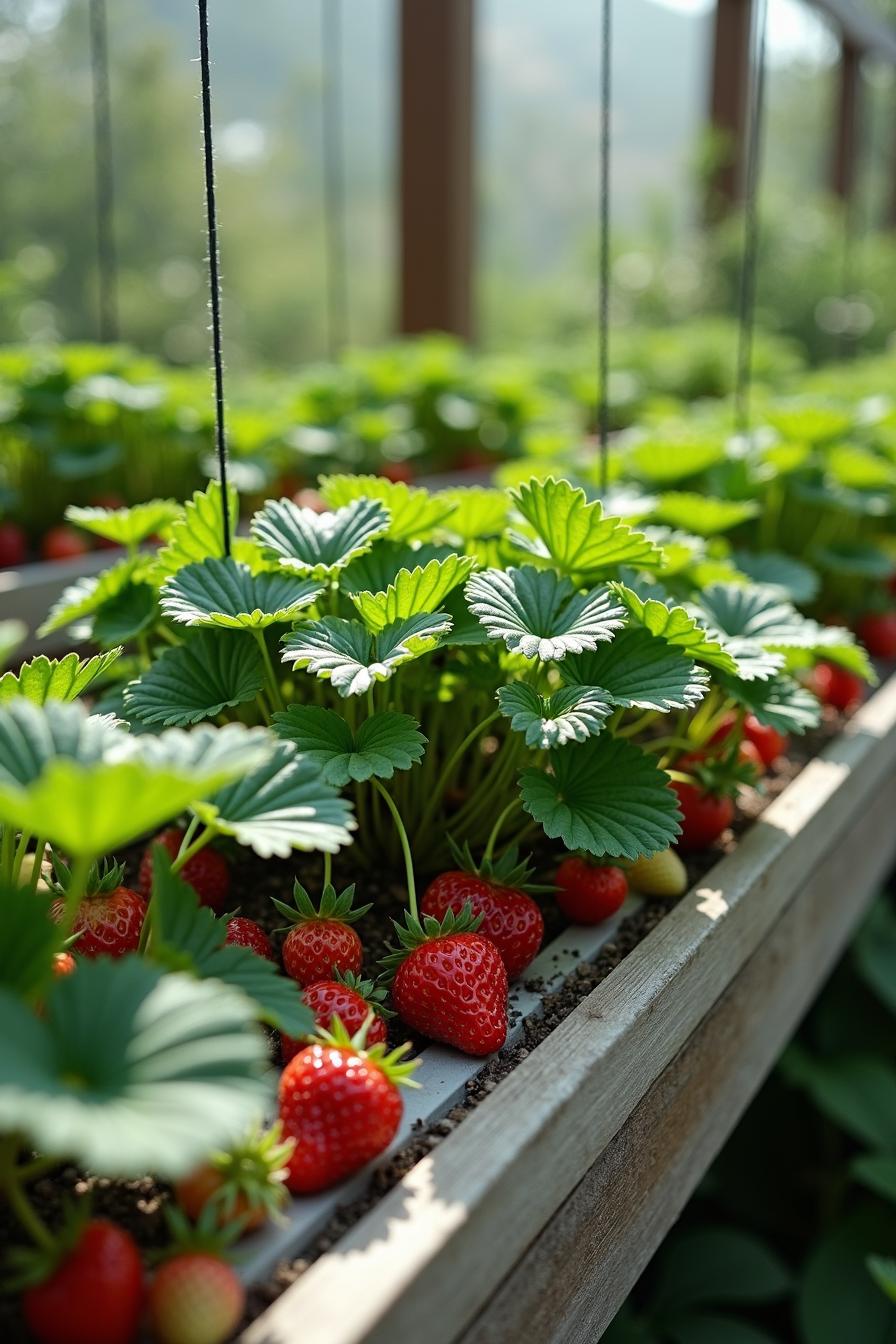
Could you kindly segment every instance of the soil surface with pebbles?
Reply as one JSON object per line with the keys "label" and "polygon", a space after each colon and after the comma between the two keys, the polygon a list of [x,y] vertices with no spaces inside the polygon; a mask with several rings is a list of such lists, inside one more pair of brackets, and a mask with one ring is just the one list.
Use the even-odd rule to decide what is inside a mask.
{"label": "soil surface with pebbles", "polygon": [[[297,1257],[278,1266],[267,1281],[250,1291],[246,1321],[257,1316],[405,1176],[415,1163],[446,1139],[519,1063],[550,1034],[672,909],[675,901],[650,900],[624,922],[594,963],[581,963],[556,992],[543,994],[543,1014],[526,1023],[522,1041],[489,1061],[468,1085],[465,1101],[431,1126],[420,1126],[409,1142],[373,1172],[366,1195],[338,1210],[320,1236]],[[164,1206],[171,1197],[171,1187],[150,1177],[130,1182],[86,1176],[68,1163],[61,1167],[31,1187],[36,1209],[51,1227],[59,1223],[64,1199],[90,1193],[94,1215],[110,1217],[130,1231],[149,1254],[166,1244]],[[321,858],[301,855],[287,861],[263,860],[235,846],[226,849],[232,865],[234,908],[259,922],[280,948],[283,920],[269,898],[290,901],[295,877],[315,893],[321,885]],[[827,712],[821,727],[802,738],[792,739],[788,759],[780,761],[764,779],[762,791],[742,789],[735,825],[707,850],[687,857],[686,865],[691,882],[699,880],[737,841],[737,837],[771,802],[840,729],[843,718]],[[398,874],[358,871],[349,851],[335,858],[333,877],[337,890],[355,880],[358,904],[373,902],[373,908],[355,925],[365,947],[365,972],[373,975],[393,936],[390,917],[401,918],[406,890]],[[31,1344],[15,1298],[0,1295],[0,1339],[5,1344]],[[540,880],[549,882],[561,856],[556,847],[545,843],[533,855]],[[551,897],[542,897],[547,943],[560,932],[566,921]],[[22,1238],[7,1206],[0,1203],[0,1246],[14,1244]],[[396,1042],[412,1038],[415,1053],[426,1043],[406,1031],[397,1019],[390,1019],[390,1038]],[[128,878],[135,884],[142,846],[121,854]],[[541,983],[532,980],[526,985],[538,993]]]}

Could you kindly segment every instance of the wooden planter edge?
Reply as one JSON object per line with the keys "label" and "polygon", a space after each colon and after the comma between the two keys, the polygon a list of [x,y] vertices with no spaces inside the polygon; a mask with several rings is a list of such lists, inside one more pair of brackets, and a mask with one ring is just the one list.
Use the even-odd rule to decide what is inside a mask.
{"label": "wooden planter edge", "polygon": [[858,827],[859,848],[865,852],[876,833],[880,852],[892,839],[880,835],[878,796],[890,796],[896,759],[896,676],[871,698],[834,742],[810,764],[745,835],[736,852],[724,858],[592,994],[501,1084],[492,1096],[242,1334],[243,1344],[285,1344],[301,1336],[304,1344],[399,1344],[425,1337],[429,1344],[448,1344],[462,1335],[603,1153],[811,879],[847,841],[855,824],[871,808],[878,828]]}

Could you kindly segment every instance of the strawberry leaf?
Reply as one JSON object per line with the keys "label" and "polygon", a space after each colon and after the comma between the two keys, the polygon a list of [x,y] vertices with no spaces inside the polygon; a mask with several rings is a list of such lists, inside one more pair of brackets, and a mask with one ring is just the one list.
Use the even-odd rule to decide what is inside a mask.
{"label": "strawberry leaf", "polygon": [[596,648],[599,642],[611,640],[622,624],[623,608],[615,604],[607,588],[598,588],[584,595],[577,593],[569,579],[560,577],[551,570],[540,570],[529,565],[504,571],[493,569],[473,575],[466,584],[465,594],[470,609],[493,639],[503,639],[508,649],[529,658],[562,659],[568,654]]}
{"label": "strawberry leaf", "polygon": [[230,835],[263,858],[277,857],[286,858],[293,849],[322,851],[332,853],[351,842],[350,831],[356,828],[349,804],[340,798],[334,789],[323,781],[315,764],[301,756],[290,743],[279,743],[265,762],[215,793],[204,802],[197,802],[193,809],[202,821],[221,834]]}
{"label": "strawberry leaf", "polygon": [[149,1170],[166,1179],[185,1175],[214,1148],[227,1146],[241,1137],[270,1099],[266,1044],[261,1033],[253,1028],[253,1006],[246,997],[214,981],[205,985],[186,975],[165,974],[138,956],[81,961],[76,974],[56,980],[46,990],[43,1018],[6,989],[0,989],[0,1008],[5,1026],[0,1043],[0,1127],[25,1134],[29,1145],[45,1153],[64,1154],[83,1167],[112,1176],[137,1177]]}
{"label": "strawberry leaf", "polygon": [[693,429],[687,428],[660,438],[642,438],[627,451],[625,459],[627,470],[638,479],[654,486],[668,485],[702,474],[726,459],[725,441],[720,435],[704,438],[695,437]]}
{"label": "strawberry leaf", "polygon": [[789,676],[779,674],[767,680],[755,680],[747,682],[720,674],[719,680],[728,695],[755,716],[759,722],[780,732],[800,735],[819,724],[821,717],[821,706],[818,698]]}
{"label": "strawberry leaf", "polygon": [[165,583],[161,591],[161,606],[164,614],[175,621],[192,626],[217,626],[230,629],[263,629],[272,624],[293,622],[323,592],[323,586],[308,579],[302,580],[283,573],[252,573],[249,567],[228,557],[224,559],[209,559],[185,567]]}
{"label": "strawberry leaf", "polygon": [[122,653],[122,648],[116,648],[83,661],[76,653],[71,653],[58,660],[41,655],[23,664],[16,673],[9,671],[0,678],[0,705],[21,696],[37,704],[42,704],[49,700],[73,701],[113,665]]}
{"label": "strawberry leaf", "polygon": [[483,539],[500,538],[505,533],[510,502],[508,495],[502,490],[476,486],[458,488],[441,492],[438,498],[452,505],[450,517],[445,525],[447,531],[466,542]]}
{"label": "strawberry leaf", "polygon": [[600,732],[614,707],[612,702],[599,687],[564,687],[547,697],[542,696],[532,687],[520,681],[498,689],[497,697],[501,713],[510,718],[512,730],[525,733],[526,744],[540,750],[560,747],[569,742],[582,742]]}
{"label": "strawberry leaf", "polygon": [[613,583],[609,586],[624,605],[633,621],[642,626],[651,634],[662,638],[669,644],[682,649],[692,658],[710,667],[731,673],[738,673],[738,663],[717,638],[712,637],[684,607],[672,605],[651,597],[641,596],[630,587],[621,583]]}
{"label": "strawberry leaf", "polygon": [[87,624],[84,635],[102,646],[123,645],[149,629],[156,623],[159,615],[155,588],[145,582],[132,582],[120,593],[102,604]]}
{"label": "strawberry leaf", "polygon": [[563,665],[563,677],[567,684],[579,687],[600,687],[611,705],[664,712],[674,709],[689,709],[697,705],[708,691],[709,677],[680,646],[676,646],[642,628],[633,627],[621,631],[611,643],[592,652],[571,656]]}
{"label": "strawberry leaf", "polygon": [[13,654],[24,642],[28,633],[25,623],[16,619],[0,621],[0,668],[8,661]]}
{"label": "strawberry leaf", "polygon": [[431,613],[439,609],[449,593],[468,578],[475,564],[474,558],[450,554],[444,559],[434,559],[424,566],[400,570],[391,584],[382,592],[356,592],[351,594],[351,600],[368,629],[378,633],[391,623],[424,613]]}
{"label": "strawberry leaf", "polygon": [[808,603],[814,600],[819,588],[818,576],[811,567],[787,555],[775,552],[756,553],[737,550],[732,557],[738,569],[755,583],[776,592],[778,596],[796,604]]}
{"label": "strawberry leaf", "polygon": [[574,488],[569,482],[548,477],[544,482],[534,478],[511,492],[511,500],[535,532],[534,539],[515,532],[508,534],[515,545],[543,558],[549,558],[564,574],[579,576],[585,583],[621,564],[650,566],[660,559],[661,553],[655,545],[618,518],[604,517],[602,504],[598,501],[588,502],[584,490]]}
{"label": "strawberry leaf", "polygon": [[[181,516],[177,518],[165,529],[166,545],[158,552],[152,567],[151,576],[154,582],[160,584],[183,567],[210,558],[223,558],[225,553],[223,538],[223,497],[220,482],[211,481],[205,491],[196,491],[184,507]],[[228,486],[229,516],[234,522],[239,516],[239,501],[237,490]]]}
{"label": "strawberry leaf", "polygon": [[274,729],[279,737],[292,743],[305,757],[319,768],[325,783],[341,789],[351,781],[363,782],[371,778],[390,779],[396,770],[407,770],[422,758],[426,743],[416,721],[408,715],[389,711],[376,713],[368,717],[354,733],[339,713],[322,707],[292,705],[288,710],[274,715]]}
{"label": "strawberry leaf", "polygon": [[603,735],[580,745],[569,746],[550,755],[552,773],[536,769],[525,770],[521,777],[521,793],[524,809],[541,823],[548,838],[561,839],[568,850],[582,850],[595,855],[632,860],[664,850],[673,843],[678,833],[680,818],[676,798],[665,775],[650,756],[629,742]]}
{"label": "strawberry leaf", "polygon": [[97,536],[126,547],[135,547],[173,522],[183,514],[183,508],[173,500],[155,499],[127,507],[111,509],[92,507],[69,506],[65,512],[67,520]]}
{"label": "strawberry leaf", "polygon": [[124,709],[141,723],[184,727],[215,716],[224,710],[253,699],[265,683],[265,671],[260,652],[253,639],[247,635],[239,636],[215,630],[196,630],[183,645],[167,649],[140,677],[124,689]]}
{"label": "strawberry leaf", "polygon": [[390,518],[388,511],[376,500],[359,498],[332,513],[317,513],[310,509],[300,508],[290,500],[269,501],[252,519],[251,534],[281,566],[315,579],[333,578],[355,557],[367,551],[375,539],[385,534]]}
{"label": "strawberry leaf", "polygon": [[330,508],[338,509],[360,500],[367,502],[378,501],[387,510],[388,526],[384,534],[394,542],[426,539],[454,513],[454,501],[444,495],[434,495],[419,487],[411,487],[403,482],[391,482],[384,477],[369,475],[336,475],[320,477],[320,492]]}
{"label": "strawberry leaf", "polygon": [[171,871],[171,856],[159,845],[153,849],[152,926],[151,959],[170,970],[183,971],[202,980],[217,980],[246,995],[255,1004],[259,1018],[276,1029],[298,1038],[314,1029],[314,1015],[305,1004],[295,982],[282,975],[271,961],[244,947],[226,944],[227,923],[216,918],[210,909],[200,906],[194,889]]}
{"label": "strawberry leaf", "polygon": [[811,553],[811,558],[821,569],[837,575],[874,580],[886,580],[893,572],[894,565],[892,556],[882,548],[869,543],[853,542],[814,548]]}
{"label": "strawberry leaf", "polygon": [[375,682],[390,679],[397,667],[434,649],[441,635],[451,628],[451,620],[444,612],[431,614],[423,613],[390,625],[374,636],[359,621],[328,617],[306,625],[284,638],[283,661],[305,668],[313,675],[330,680],[341,697],[364,694]]}
{"label": "strawberry leaf", "polygon": [[25,886],[5,886],[0,889],[0,987],[22,997],[34,997],[52,978],[52,960],[60,945],[59,929],[49,915],[54,897],[50,892],[39,890],[32,892]]}
{"label": "strawberry leaf", "polygon": [[654,520],[707,538],[730,530],[757,515],[760,506],[754,501],[741,501],[720,499],[697,493],[681,492],[666,492],[660,496],[653,514]]}
{"label": "strawberry leaf", "polygon": [[131,587],[145,567],[145,561],[141,556],[123,559],[100,574],[80,579],[65,589],[38,630],[38,634],[42,637],[96,614],[107,603],[119,597]]}
{"label": "strawberry leaf", "polygon": [[454,554],[452,546],[427,543],[417,547],[407,544],[378,539],[369,551],[353,560],[341,573],[339,583],[340,591],[349,594],[384,591],[393,583],[401,570],[410,570],[428,565],[432,560],[443,560]]}

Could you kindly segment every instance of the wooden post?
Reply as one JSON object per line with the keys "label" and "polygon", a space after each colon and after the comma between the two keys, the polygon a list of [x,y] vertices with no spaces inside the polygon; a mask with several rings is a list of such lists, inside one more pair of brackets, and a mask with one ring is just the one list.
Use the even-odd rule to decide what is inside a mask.
{"label": "wooden post", "polygon": [[400,259],[399,327],[404,334],[441,329],[470,340],[474,332],[472,286],[474,222],[473,152],[473,0],[400,0],[400,58],[399,205]]}
{"label": "wooden post", "polygon": [[722,139],[722,155],[708,185],[706,208],[710,219],[744,199],[751,56],[751,37],[753,0],[717,0],[714,25],[709,114],[711,129]]}
{"label": "wooden post", "polygon": [[852,196],[856,183],[856,155],[860,98],[861,68],[861,53],[855,45],[844,39],[842,44],[833,146],[830,170],[830,185],[832,192],[843,200],[848,201]]}

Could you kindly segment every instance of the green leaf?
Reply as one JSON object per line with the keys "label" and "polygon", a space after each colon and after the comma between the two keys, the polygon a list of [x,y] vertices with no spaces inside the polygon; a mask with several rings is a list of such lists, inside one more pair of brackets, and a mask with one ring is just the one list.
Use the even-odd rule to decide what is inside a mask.
{"label": "green leaf", "polygon": [[156,738],[133,737],[106,719],[88,718],[80,705],[50,701],[42,707],[17,699],[0,711],[0,820],[27,832],[44,836],[73,855],[97,856],[112,851],[172,818],[195,800],[266,757],[274,740],[263,730],[247,730],[236,724],[218,731],[204,726],[190,735],[172,729]]}
{"label": "green leaf", "polygon": [[755,583],[776,592],[778,596],[798,605],[806,604],[814,600],[819,590],[818,576],[809,566],[785,554],[774,552],[755,553],[744,551],[735,551],[733,558],[737,568]]}
{"label": "green leaf", "polygon": [[213,1149],[229,1147],[259,1117],[270,1097],[266,1045],[261,1032],[252,1029],[253,1008],[248,999],[217,982],[204,984],[184,975],[165,975],[139,957],[81,961],[76,974],[56,980],[47,991],[43,1019],[6,989],[0,990],[0,1006],[5,1028],[0,1041],[0,1127],[23,1132],[38,1151],[66,1157],[105,1176],[138,1177],[149,1171],[166,1180],[185,1175]]}
{"label": "green leaf", "polygon": [[880,1289],[892,1302],[896,1303],[896,1258],[883,1257],[874,1255],[867,1257],[866,1262],[869,1274]]}
{"label": "green leaf", "polygon": [[651,634],[646,628],[632,627],[621,631],[611,643],[591,652],[572,656],[564,662],[563,675],[565,683],[580,687],[599,687],[608,695],[611,704],[622,707],[662,711],[692,708],[700,702],[708,690],[709,678],[681,648]]}
{"label": "green leaf", "polygon": [[669,848],[678,834],[680,817],[676,797],[669,785],[668,777],[645,752],[628,742],[603,735],[580,745],[570,746],[551,755],[552,773],[529,768],[521,775],[521,792],[524,809],[542,825],[549,839],[561,839],[568,850],[582,849],[596,855],[634,859]]}
{"label": "green leaf", "polygon": [[896,913],[886,899],[881,898],[874,904],[861,928],[853,946],[853,957],[859,973],[865,982],[885,1005],[896,1015]]}
{"label": "green leaf", "polygon": [[26,639],[28,630],[24,622],[12,619],[0,621],[0,669],[4,666]]}
{"label": "green leaf", "polygon": [[659,1266],[653,1294],[653,1308],[664,1315],[705,1304],[719,1305],[773,1302],[785,1296],[791,1289],[791,1275],[776,1253],[760,1239],[747,1232],[725,1226],[698,1227],[670,1238],[659,1256]]}
{"label": "green leaf", "polygon": [[52,977],[52,957],[59,948],[59,932],[49,913],[54,899],[51,893],[39,890],[32,892],[26,886],[14,887],[3,885],[0,889],[0,988],[20,997],[33,997]]}
{"label": "green leaf", "polygon": [[864,1154],[852,1162],[850,1169],[853,1176],[874,1193],[891,1202],[896,1203],[896,1157]]}
{"label": "green leaf", "polygon": [[332,513],[317,513],[310,509],[300,508],[290,500],[270,501],[253,518],[251,524],[252,535],[282,566],[315,579],[332,578],[355,557],[367,551],[377,537],[384,535],[388,527],[390,515],[379,501],[361,498]]}
{"label": "green leaf", "polygon": [[896,1246],[892,1213],[882,1216],[879,1210],[864,1209],[849,1215],[833,1227],[812,1249],[805,1265],[797,1299],[797,1322],[803,1344],[841,1344],[850,1339],[866,1344],[892,1344],[896,1315],[892,1305],[880,1291],[867,1271],[866,1264],[870,1253],[892,1254]]}
{"label": "green leaf", "polygon": [[112,509],[70,506],[65,511],[66,518],[76,525],[94,534],[125,547],[135,547],[170,524],[182,515],[183,509],[174,500],[156,499],[128,507]]}
{"label": "green leaf", "polygon": [[678,492],[666,492],[660,496],[653,516],[656,521],[706,537],[710,537],[729,531],[756,516],[760,508],[755,501],[739,501],[719,499],[698,493]]}
{"label": "green leaf", "polygon": [[876,580],[885,580],[893,573],[893,558],[887,551],[870,543],[852,542],[813,548],[811,558],[823,570],[843,576]]}
{"label": "green leaf", "polygon": [[[223,497],[220,482],[211,481],[205,491],[196,491],[184,507],[182,514],[166,530],[167,544],[157,553],[152,570],[152,579],[159,585],[184,566],[211,558],[221,558],[225,555],[223,537]],[[239,515],[239,499],[236,489],[228,486],[229,516],[234,528]]]}
{"label": "green leaf", "polygon": [[694,437],[691,430],[674,437],[641,439],[626,453],[626,464],[633,475],[651,485],[662,486],[700,475],[726,459],[725,443],[721,436],[702,440]]}
{"label": "green leaf", "polygon": [[331,509],[338,509],[358,501],[379,501],[387,510],[389,522],[385,535],[395,542],[425,539],[454,514],[455,502],[445,494],[433,494],[422,488],[409,486],[402,482],[391,482],[384,477],[369,475],[334,475],[320,477],[320,492]]}
{"label": "green leaf", "polygon": [[821,706],[817,698],[791,677],[779,674],[766,680],[745,681],[719,674],[718,680],[728,695],[754,715],[763,724],[785,734],[803,734],[821,721]]}
{"label": "green leaf", "polygon": [[351,594],[351,600],[368,629],[378,633],[391,623],[424,613],[432,613],[439,609],[450,592],[468,578],[475,564],[474,558],[451,554],[442,560],[434,559],[424,566],[400,570],[394,581],[382,592],[357,592]]}
{"label": "green leaf", "polygon": [[888,460],[868,450],[854,445],[839,444],[830,448],[825,457],[826,469],[840,485],[859,490],[891,489],[894,483],[893,466]]}
{"label": "green leaf", "polygon": [[510,718],[512,730],[525,733],[526,744],[540,750],[560,747],[569,742],[582,742],[600,732],[614,707],[612,702],[601,689],[592,687],[565,687],[544,698],[532,687],[520,681],[498,689],[497,696],[501,713]]}
{"label": "green leaf", "polygon": [[145,563],[140,556],[121,560],[99,575],[82,578],[65,589],[38,630],[38,634],[42,637],[94,615],[108,602],[119,597],[128,590]]}
{"label": "green leaf", "polygon": [[197,630],[184,645],[167,649],[138,679],[127,686],[124,693],[125,711],[142,723],[184,727],[216,716],[224,710],[253,699],[265,683],[265,673],[262,657],[254,640],[248,635],[239,636],[214,630]]}
{"label": "green leaf", "polygon": [[171,872],[171,858],[161,845],[153,850],[152,929],[151,958],[169,970],[182,971],[202,980],[215,980],[240,991],[253,1002],[262,1021],[294,1037],[301,1037],[314,1029],[314,1015],[306,1005],[295,982],[281,974],[273,962],[244,947],[226,944],[226,922],[216,918],[211,910],[200,906],[195,889]]}
{"label": "green leaf", "polygon": [[719,641],[710,635],[685,608],[676,605],[668,606],[663,602],[650,597],[642,597],[626,584],[613,583],[609,586],[623,604],[633,621],[642,626],[652,635],[663,639],[669,644],[682,649],[690,657],[710,667],[731,673],[738,673],[738,664],[733,655],[726,650]]}
{"label": "green leaf", "polygon": [[359,621],[328,617],[306,625],[284,638],[283,661],[306,669],[312,674],[330,680],[341,697],[363,694],[376,682],[390,678],[399,666],[435,649],[441,635],[451,628],[451,620],[445,613],[423,614],[392,624],[377,635],[372,635]]}
{"label": "green leaf", "polygon": [[337,796],[334,789],[323,781],[315,764],[301,756],[291,744],[282,742],[274,750],[267,761],[216,793],[206,802],[194,803],[194,810],[201,819],[220,833],[230,835],[263,858],[274,856],[286,858],[293,849],[333,852],[352,841],[349,832],[356,828],[349,804]]}
{"label": "green leaf", "polygon": [[339,581],[340,591],[347,594],[385,591],[395,580],[400,571],[426,566],[433,560],[444,560],[454,553],[451,546],[428,543],[418,547],[405,543],[399,543],[378,539],[369,551],[357,557],[342,571]]}
{"label": "green leaf", "polygon": [[806,441],[812,444],[821,443],[841,436],[851,429],[853,421],[852,413],[835,407],[827,407],[817,404],[772,406],[766,413],[767,420],[786,439],[796,441]]}
{"label": "green leaf", "polygon": [[161,607],[165,615],[178,622],[192,626],[216,626],[229,629],[263,629],[273,624],[293,622],[323,591],[322,584],[282,573],[252,573],[249,567],[228,557],[224,559],[210,559],[186,566],[165,583],[161,591]]}
{"label": "green leaf", "polygon": [[548,477],[544,482],[534,478],[510,492],[513,503],[535,532],[536,542],[518,533],[510,534],[515,544],[541,557],[549,558],[566,574],[579,576],[583,582],[621,564],[649,567],[660,560],[662,554],[653,543],[617,518],[603,516],[603,505],[598,501],[588,502],[584,491],[573,487],[569,482]]}
{"label": "green leaf", "polygon": [[122,648],[116,648],[83,661],[76,653],[71,653],[59,660],[41,655],[23,664],[17,673],[7,672],[0,678],[0,706],[15,697],[23,697],[38,705],[50,700],[71,701],[78,697],[113,665],[122,653]]}
{"label": "green leaf", "polygon": [[342,716],[334,711],[316,706],[291,705],[286,711],[273,715],[274,729],[279,737],[294,744],[303,755],[320,769],[325,783],[341,789],[351,781],[365,781],[371,778],[391,779],[395,770],[407,770],[422,758],[427,739],[419,732],[419,724],[409,715],[389,711],[375,713],[363,721],[354,734]]}
{"label": "green leaf", "polygon": [[785,1055],[781,1066],[787,1079],[807,1092],[822,1112],[853,1137],[884,1152],[896,1153],[896,1068],[883,1058],[870,1055],[851,1055],[834,1058],[815,1058],[794,1047]]}
{"label": "green leaf", "polygon": [[510,502],[506,492],[493,488],[473,486],[447,490],[435,497],[451,505],[450,518],[446,525],[447,530],[465,542],[503,536],[506,528]]}
{"label": "green leaf", "polygon": [[562,659],[568,654],[596,648],[598,642],[610,640],[622,624],[623,609],[614,603],[608,590],[602,587],[583,595],[576,591],[569,579],[560,577],[551,570],[543,570],[528,565],[504,570],[490,569],[474,575],[466,583],[465,596],[470,609],[493,639],[503,639],[508,649],[529,658]]}
{"label": "green leaf", "polygon": [[112,646],[125,644],[153,626],[159,616],[155,589],[144,582],[134,582],[117,595],[102,604],[96,611],[90,624],[90,637],[101,646]]}

